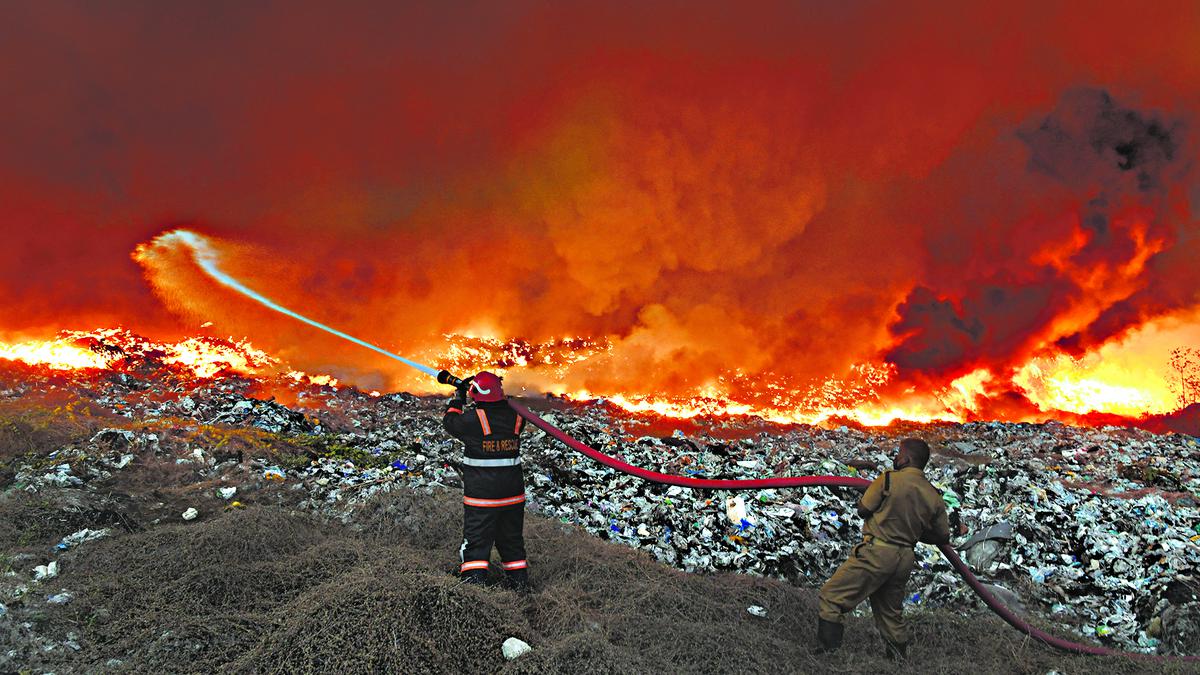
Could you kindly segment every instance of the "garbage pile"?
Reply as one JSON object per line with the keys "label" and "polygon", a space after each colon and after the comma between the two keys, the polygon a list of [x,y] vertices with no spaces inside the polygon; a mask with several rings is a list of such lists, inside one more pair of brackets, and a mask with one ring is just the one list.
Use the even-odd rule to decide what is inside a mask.
{"label": "garbage pile", "polygon": [[194,414],[198,412],[213,424],[227,424],[235,426],[251,426],[275,433],[313,433],[319,430],[319,424],[315,423],[303,414],[292,410],[272,400],[257,400],[234,394],[224,394],[209,399],[204,406],[194,404],[192,397],[184,397],[178,404],[182,411]]}

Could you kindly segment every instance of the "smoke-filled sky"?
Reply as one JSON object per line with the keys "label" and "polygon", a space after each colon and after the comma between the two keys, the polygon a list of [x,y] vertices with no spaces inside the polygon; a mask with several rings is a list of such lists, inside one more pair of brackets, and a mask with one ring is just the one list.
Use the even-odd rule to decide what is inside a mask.
{"label": "smoke-filled sky", "polygon": [[569,336],[608,338],[613,353],[574,373],[572,384],[601,392],[650,381],[649,390],[685,390],[727,371],[823,376],[863,361],[890,360],[904,380],[948,380],[983,366],[1003,373],[1039,353],[1081,354],[1152,318],[1191,312],[1200,301],[1195,119],[1200,109],[1200,6],[1193,2],[968,3],[826,2],[730,3],[332,3],[9,2],[0,11],[0,214],[7,245],[0,250],[0,330],[11,335],[117,324],[153,335],[193,333],[202,322],[285,356],[293,364],[391,384],[408,372],[236,298],[171,263],[141,267],[129,256],[137,245],[180,225],[217,237],[242,281],[296,310],[402,353],[429,353],[453,332],[537,341]]}

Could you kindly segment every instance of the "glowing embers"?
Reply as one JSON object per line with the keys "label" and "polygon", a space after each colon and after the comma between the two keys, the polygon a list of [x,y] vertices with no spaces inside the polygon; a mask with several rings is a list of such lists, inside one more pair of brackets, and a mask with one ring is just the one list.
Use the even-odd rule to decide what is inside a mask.
{"label": "glowing embers", "polygon": [[949,407],[944,397],[908,392],[899,400],[892,400],[880,392],[894,378],[895,368],[889,364],[867,363],[853,366],[846,377],[829,377],[814,383],[792,383],[773,376],[753,377],[740,374],[719,378],[717,382],[702,388],[695,397],[619,394],[600,396],[587,391],[568,392],[566,397],[578,400],[602,399],[629,412],[684,419],[751,416],[777,424],[817,424],[841,420],[853,421],[868,426],[883,426],[898,420],[919,422],[952,421],[961,419],[962,415]]}
{"label": "glowing embers", "polygon": [[205,337],[187,339],[172,345],[163,345],[167,355],[163,359],[164,363],[184,366],[192,370],[198,377],[212,377],[221,372],[227,370],[244,374],[255,374],[280,362],[263,352],[255,349],[247,342]]}
{"label": "glowing embers", "polygon": [[432,359],[439,367],[458,373],[470,374],[487,369],[505,369],[517,367],[528,367],[551,371],[556,376],[561,378],[570,366],[580,363],[602,353],[611,351],[611,345],[606,338],[593,338],[565,337],[544,342],[534,342],[518,339],[502,340],[490,337],[480,337],[446,333],[445,338],[450,345]]}

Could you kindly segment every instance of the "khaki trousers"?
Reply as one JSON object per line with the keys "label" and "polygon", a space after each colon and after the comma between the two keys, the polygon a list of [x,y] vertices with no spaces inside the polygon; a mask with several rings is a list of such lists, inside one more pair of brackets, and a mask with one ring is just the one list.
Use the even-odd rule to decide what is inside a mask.
{"label": "khaki trousers", "polygon": [[895,644],[905,644],[911,639],[902,615],[906,584],[914,565],[914,552],[912,548],[899,546],[868,538],[853,548],[852,553],[820,590],[819,599],[819,617],[827,621],[842,624],[844,614],[851,611],[865,599],[870,598],[875,624],[885,639]]}

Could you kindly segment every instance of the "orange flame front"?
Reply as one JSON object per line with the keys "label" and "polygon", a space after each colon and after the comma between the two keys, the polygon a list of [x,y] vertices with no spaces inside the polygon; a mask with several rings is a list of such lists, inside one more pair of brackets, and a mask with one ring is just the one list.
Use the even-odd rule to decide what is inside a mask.
{"label": "orange flame front", "polygon": [[52,340],[29,340],[0,343],[0,358],[61,370],[103,369],[122,370],[134,364],[156,363],[175,368],[199,378],[210,378],[226,373],[252,376],[268,372],[280,364],[279,360],[253,347],[248,341],[207,337],[194,337],[175,342],[153,342],[121,328],[89,331],[64,331]]}

